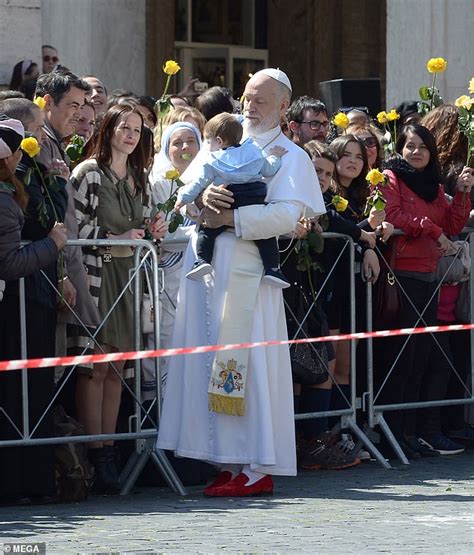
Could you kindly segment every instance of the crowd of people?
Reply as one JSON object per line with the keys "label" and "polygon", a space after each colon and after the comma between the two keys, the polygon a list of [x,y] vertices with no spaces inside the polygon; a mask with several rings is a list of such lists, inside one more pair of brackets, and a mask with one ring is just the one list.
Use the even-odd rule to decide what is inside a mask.
{"label": "crowd of people", "polygon": [[[448,103],[434,109],[421,119],[413,102],[400,105],[396,142],[364,107],[342,107],[349,125],[341,130],[321,101],[306,95],[291,101],[292,85],[284,71],[268,68],[250,76],[240,105],[226,88],[214,87],[197,96],[189,85],[179,94],[170,96],[171,109],[160,122],[154,107],[156,99],[121,89],[109,92],[97,75],[77,76],[59,63],[57,49],[44,45],[42,73],[29,59],[16,64],[10,90],[0,94],[0,360],[23,358],[19,303],[21,278],[25,278],[27,357],[134,351],[134,301],[129,281],[134,265],[133,241],[148,238],[158,250],[163,286],[160,296],[160,338],[143,328],[144,348],[194,346],[322,336],[351,331],[351,303],[357,306],[356,330],[366,331],[366,281],[378,287],[389,275],[402,295],[399,309],[388,324],[383,307],[375,316],[376,326],[397,328],[464,321],[470,259],[460,236],[469,221],[474,170],[466,166],[467,140],[459,131],[457,107]],[[150,360],[142,363],[142,399],[154,398],[159,379],[164,400],[156,447],[214,465],[220,471],[204,493],[209,496],[246,496],[272,492],[274,475],[295,475],[298,468],[308,470],[349,468],[370,457],[333,418],[324,416],[295,423],[294,413],[324,413],[349,407],[353,358],[349,340],[292,346],[236,350],[160,359],[158,377]],[[469,331],[382,339],[374,343],[374,374],[379,405],[469,397],[470,353]],[[80,365],[64,373],[49,369],[28,371],[28,422],[33,438],[55,436],[49,402],[58,387],[67,392],[58,398],[90,435],[115,434],[124,400],[124,383],[133,377],[133,369],[126,363]],[[388,425],[408,458],[461,453],[474,434],[461,406],[387,412]],[[54,452],[46,446],[0,448],[1,498],[7,502],[46,502],[55,498]],[[22,372],[16,371],[0,375],[0,441],[18,439],[24,423]],[[88,445],[88,456],[95,469],[95,490],[101,493],[119,493],[121,468],[113,440],[93,440]],[[84,247],[65,246],[67,239],[126,239],[128,246]],[[375,203],[367,174],[376,169],[384,172],[383,204]],[[359,342],[357,348],[357,395],[365,393],[365,342]],[[347,236],[354,243],[355,263],[343,238],[322,240],[324,230]],[[348,281],[354,276],[354,299]],[[389,445],[380,447],[390,457]]]}

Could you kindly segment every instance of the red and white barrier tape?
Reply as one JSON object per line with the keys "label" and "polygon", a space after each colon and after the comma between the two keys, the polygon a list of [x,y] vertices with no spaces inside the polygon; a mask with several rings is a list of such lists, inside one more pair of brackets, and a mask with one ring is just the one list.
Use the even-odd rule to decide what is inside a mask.
{"label": "red and white barrier tape", "polygon": [[55,357],[6,361],[0,361],[0,371],[16,370],[27,368],[38,368],[64,366],[72,366],[80,364],[103,363],[124,360],[132,360],[202,353],[231,350],[294,344],[303,343],[315,343],[320,342],[375,338],[416,334],[468,330],[474,329],[474,324],[453,324],[455,325],[434,326],[365,332],[342,334],[293,340],[280,340],[246,343],[190,347],[170,349],[162,349],[142,351],[121,352],[67,357]]}

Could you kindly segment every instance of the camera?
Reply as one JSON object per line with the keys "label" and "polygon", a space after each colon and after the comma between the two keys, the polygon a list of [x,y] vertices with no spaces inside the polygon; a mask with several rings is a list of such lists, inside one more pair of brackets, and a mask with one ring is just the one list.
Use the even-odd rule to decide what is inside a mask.
{"label": "camera", "polygon": [[197,93],[202,93],[208,89],[208,84],[209,83],[205,82],[198,81],[194,83],[194,91]]}

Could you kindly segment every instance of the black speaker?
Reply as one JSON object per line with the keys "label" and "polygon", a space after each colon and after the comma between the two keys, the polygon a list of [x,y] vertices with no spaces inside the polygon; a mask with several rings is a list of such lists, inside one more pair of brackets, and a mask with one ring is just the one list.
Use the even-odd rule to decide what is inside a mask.
{"label": "black speaker", "polygon": [[381,109],[380,78],[369,78],[367,79],[336,79],[319,83],[320,91],[320,98],[325,104],[328,110],[328,115],[332,114],[342,107],[347,108],[361,106],[367,107],[371,116],[375,116]]}

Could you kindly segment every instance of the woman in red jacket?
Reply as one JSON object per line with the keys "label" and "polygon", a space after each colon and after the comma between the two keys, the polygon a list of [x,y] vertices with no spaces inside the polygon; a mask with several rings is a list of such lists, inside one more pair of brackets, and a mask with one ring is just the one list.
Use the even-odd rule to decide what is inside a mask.
{"label": "woman in red jacket", "polygon": [[[435,276],[438,260],[449,247],[450,242],[446,235],[456,235],[462,230],[468,218],[471,205],[469,192],[473,182],[472,169],[464,168],[457,181],[457,191],[451,204],[446,200],[441,182],[441,174],[434,137],[429,130],[419,124],[410,124],[402,129],[396,145],[398,156],[387,162],[385,172],[390,184],[383,190],[387,201],[386,219],[405,234],[393,239],[391,247],[395,250],[394,272],[398,282],[409,298],[402,294],[403,302],[397,328],[431,325],[436,325],[438,299],[437,284]],[[409,337],[394,338],[386,341],[386,345],[379,345],[384,350],[383,359],[386,372],[380,378],[382,383],[389,368],[394,367],[377,400],[377,404],[418,402],[420,398],[420,388],[424,374],[429,371],[426,363],[433,348],[439,349],[428,333]],[[416,423],[416,412],[412,410],[389,414],[387,419],[391,428],[409,457],[438,454],[419,444]],[[464,199],[463,191],[468,191]]]}

